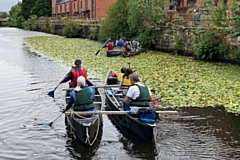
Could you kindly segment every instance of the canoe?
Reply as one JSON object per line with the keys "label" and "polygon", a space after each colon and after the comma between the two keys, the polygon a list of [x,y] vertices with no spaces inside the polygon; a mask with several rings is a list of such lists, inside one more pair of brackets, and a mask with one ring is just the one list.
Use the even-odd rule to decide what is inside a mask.
{"label": "canoe", "polygon": [[109,50],[105,51],[107,52],[107,57],[119,56],[122,55],[124,57],[128,57],[137,55],[141,53],[141,51],[128,51],[124,52],[123,50],[118,48],[114,48],[113,50]]}
{"label": "canoe", "polygon": [[[114,124],[120,128],[126,129],[134,133],[139,137],[147,142],[155,142],[156,138],[156,123],[152,124],[146,123],[141,122],[136,116],[128,114],[123,115],[119,115],[115,114],[116,115],[109,115]],[[106,106],[108,110],[113,111],[123,111],[123,104],[121,100],[123,99],[123,96],[122,91],[121,91],[117,88],[105,88],[104,90],[106,101]],[[112,77],[110,76],[112,71],[110,71],[106,79],[106,85],[113,84],[117,84],[117,81],[113,81],[114,77]]]}
{"label": "canoe", "polygon": [[[99,134],[102,127],[102,115],[96,113],[92,115],[92,117],[87,118],[82,116],[75,113],[74,113],[72,109],[68,109],[70,110],[65,113],[66,117],[66,122],[68,130],[81,140],[81,142],[87,145],[92,146],[97,139],[99,139],[100,134]],[[99,91],[99,89],[95,89],[95,98],[94,105],[97,110],[100,111],[104,108],[103,107],[104,104],[102,100],[102,96]],[[94,86],[94,83],[93,83],[90,78],[87,82],[88,86]],[[69,97],[69,91],[66,91],[66,102],[68,101]]]}

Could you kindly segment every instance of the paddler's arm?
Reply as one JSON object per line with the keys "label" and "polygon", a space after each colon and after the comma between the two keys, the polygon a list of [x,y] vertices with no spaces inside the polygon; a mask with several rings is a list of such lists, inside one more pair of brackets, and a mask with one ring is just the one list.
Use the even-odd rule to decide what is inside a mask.
{"label": "paddler's arm", "polygon": [[125,96],[122,101],[122,102],[126,104],[130,101],[130,97],[126,96]]}
{"label": "paddler's arm", "polygon": [[72,91],[70,94],[70,98],[66,107],[62,112],[64,113],[71,108],[74,102],[74,97],[73,99]]}
{"label": "paddler's arm", "polygon": [[70,79],[71,81],[72,75],[71,69],[60,82],[61,85],[61,83],[65,83],[68,82]]}

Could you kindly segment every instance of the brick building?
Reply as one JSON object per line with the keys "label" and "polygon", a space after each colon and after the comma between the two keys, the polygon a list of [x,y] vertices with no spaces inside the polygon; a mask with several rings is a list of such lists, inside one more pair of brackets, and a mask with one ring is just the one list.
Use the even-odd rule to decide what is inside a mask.
{"label": "brick building", "polygon": [[[200,21],[199,17],[198,17],[193,14],[198,12],[201,16],[201,14],[208,14],[206,9],[204,9],[204,5],[203,2],[205,1],[201,0],[170,0],[170,2],[173,1],[172,2],[169,6],[165,7],[165,9],[167,12],[168,17],[170,21],[173,17],[173,11],[176,9],[180,16],[184,17],[184,18],[190,25],[191,26],[196,26],[196,21]],[[220,3],[224,3],[231,7],[232,3],[232,0],[214,0],[215,2],[215,9]],[[190,9],[191,8],[195,8],[197,9],[192,10],[195,11],[191,13],[187,13],[188,9]],[[230,8],[228,14],[230,15],[231,13]],[[198,9],[196,7],[196,4],[198,4]]]}
{"label": "brick building", "polygon": [[86,19],[101,19],[106,17],[106,12],[107,8],[113,3],[118,1],[116,0],[52,0],[52,16],[54,17],[58,16],[69,17],[76,17]]}

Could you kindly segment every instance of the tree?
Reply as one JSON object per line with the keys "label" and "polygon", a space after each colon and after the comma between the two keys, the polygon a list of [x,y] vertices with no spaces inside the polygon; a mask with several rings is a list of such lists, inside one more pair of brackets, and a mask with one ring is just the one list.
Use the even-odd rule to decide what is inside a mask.
{"label": "tree", "polygon": [[53,1],[49,0],[36,0],[36,3],[34,7],[33,8],[33,14],[39,16],[37,17],[46,16],[51,16],[52,10],[51,11],[52,7],[52,3],[51,2]]}
{"label": "tree", "polygon": [[21,14],[24,18],[25,19],[27,20],[32,14],[33,16],[33,8],[35,5],[35,0],[22,0]]}
{"label": "tree", "polygon": [[133,28],[137,28],[142,27],[144,28],[155,27],[159,25],[159,23],[161,23],[165,22],[165,17],[166,13],[164,9],[167,3],[167,1],[161,0],[128,0],[128,2],[126,8],[127,9],[129,13],[128,18],[128,22],[131,22],[131,27]]}
{"label": "tree", "polygon": [[127,21],[128,12],[126,8],[126,6],[127,0],[119,0],[119,2],[115,3],[114,3],[108,8],[107,13],[107,17],[103,20],[102,20],[100,25],[100,29],[99,34],[100,32],[99,39],[102,41],[106,41],[106,39],[110,37],[114,40],[115,38],[118,39],[120,35],[121,36],[125,38],[124,39],[130,38],[134,35],[136,34],[134,30],[130,30],[129,24]]}
{"label": "tree", "polygon": [[19,3],[11,7],[11,10],[9,11],[10,17],[11,18],[16,20],[18,16],[21,12],[21,2],[19,2]]}

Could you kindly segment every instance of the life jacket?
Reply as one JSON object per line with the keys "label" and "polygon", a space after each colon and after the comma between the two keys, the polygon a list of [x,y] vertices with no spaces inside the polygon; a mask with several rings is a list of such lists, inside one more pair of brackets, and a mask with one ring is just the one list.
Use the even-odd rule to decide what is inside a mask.
{"label": "life jacket", "polygon": [[125,76],[123,81],[122,88],[126,89],[130,87],[131,85],[132,87],[132,84],[130,78],[129,78]]}
{"label": "life jacket", "polygon": [[73,105],[74,111],[81,111],[88,110],[94,108],[93,100],[91,98],[89,94],[89,88],[85,88],[76,93],[75,91],[72,92],[74,99],[74,107]]}
{"label": "life jacket", "polygon": [[140,91],[140,93],[138,97],[134,100],[135,99],[131,99],[130,104],[130,106],[145,107],[150,107],[149,100],[150,102],[150,94],[147,86],[142,86],[135,84],[136,85],[137,85]]}
{"label": "life jacket", "polygon": [[77,79],[79,76],[83,76],[87,81],[87,70],[84,68],[74,68],[70,71],[72,72],[72,76],[73,76],[71,80],[71,84],[74,85],[78,84],[77,83]]}
{"label": "life jacket", "polygon": [[107,46],[108,46],[108,50],[113,50],[114,48],[113,44],[114,46],[113,42],[109,42]]}
{"label": "life jacket", "polygon": [[117,78],[118,80],[118,84],[122,79],[124,74],[123,73],[119,73]]}

